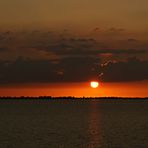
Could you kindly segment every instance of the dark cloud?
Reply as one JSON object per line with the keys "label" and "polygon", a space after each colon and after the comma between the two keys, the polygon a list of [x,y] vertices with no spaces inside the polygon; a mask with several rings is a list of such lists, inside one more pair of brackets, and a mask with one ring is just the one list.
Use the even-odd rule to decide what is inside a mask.
{"label": "dark cloud", "polygon": [[16,61],[12,62],[1,61],[0,64],[0,82],[3,83],[17,83],[44,82],[51,82],[80,81],[87,81],[87,80],[98,76],[98,66],[100,61],[99,59],[87,57],[83,58],[65,58],[57,62],[55,62],[47,60],[33,60],[25,59],[21,57],[19,57]]}
{"label": "dark cloud", "polygon": [[[6,32],[0,34],[0,49],[0,83],[4,83],[45,82],[58,82],[87,81],[93,79],[100,79],[100,75],[103,81],[128,81],[141,80],[148,79],[148,61],[137,60],[139,59],[144,59],[143,56],[147,59],[148,51],[147,41],[142,41],[137,39],[133,37],[127,37],[122,40],[118,40],[114,41],[110,40],[103,40],[89,36],[77,36],[68,34],[68,35],[53,32],[34,31],[30,32]],[[110,35],[115,34],[119,34],[126,31],[119,28],[111,28],[103,33],[110,33]],[[128,57],[132,57],[134,56],[138,57],[135,59],[127,59]],[[108,61],[103,66],[101,65],[102,61]],[[101,33],[102,30],[96,28],[96,32],[98,29]]]}
{"label": "dark cloud", "polygon": [[148,61],[141,61],[135,58],[131,58],[129,59],[125,62],[112,61],[104,64],[101,64],[101,62],[99,58],[87,57],[74,57],[64,58],[56,62],[51,61],[47,60],[33,60],[25,59],[21,57],[19,57],[16,61],[12,62],[6,61],[1,61],[0,64],[0,83],[28,83],[37,82],[35,83],[42,82],[72,82],[89,81],[93,79],[99,79],[103,81],[110,81],[114,82],[119,81],[135,81],[148,79]]}
{"label": "dark cloud", "polygon": [[133,38],[129,38],[128,41],[129,42],[138,42],[138,40]]}
{"label": "dark cloud", "polygon": [[53,71],[53,65],[50,61],[40,60],[41,61],[33,60],[35,61],[30,60],[26,60],[20,57],[15,61],[13,62],[2,62],[1,60],[0,67],[0,82],[3,83],[13,83],[36,82],[48,82],[50,80],[55,79],[54,76],[52,69]]}
{"label": "dark cloud", "polygon": [[70,58],[65,58],[61,60],[59,65],[63,70],[63,75],[65,80],[68,81],[86,81],[93,78],[97,78],[97,77],[99,74],[99,66],[100,60],[99,58],[87,57],[68,57]]}
{"label": "dark cloud", "polygon": [[[90,55],[97,56],[100,54],[108,53],[117,55],[120,54],[143,54],[147,53],[147,51],[144,47],[144,49],[128,48],[129,49],[115,48],[109,47],[108,43],[105,42],[101,42],[96,40],[92,38],[70,38],[66,39],[63,39],[54,43],[54,44],[49,45],[46,47],[42,48],[39,46],[40,47],[35,47],[39,50],[44,50],[48,52],[51,52],[60,56],[79,56],[79,55],[83,56]],[[137,42],[137,40],[135,39],[130,38],[129,40],[128,38],[128,42]]]}
{"label": "dark cloud", "polygon": [[102,69],[103,73],[102,80],[107,81],[133,81],[144,80],[148,79],[148,61],[141,61],[134,57],[133,58],[129,58],[126,62],[109,62],[103,65],[102,64]]}
{"label": "dark cloud", "polygon": [[125,29],[123,28],[117,28],[114,27],[110,28],[106,31],[117,33],[125,31]]}
{"label": "dark cloud", "polygon": [[[7,48],[11,52],[7,52],[4,56],[5,57],[18,56],[22,56],[22,52],[26,57],[32,57],[34,59],[32,55],[40,57],[41,56],[37,55],[43,51],[42,56],[44,54],[46,60],[48,55],[49,60],[51,55],[51,54],[57,56],[61,57],[62,56],[95,56],[101,56],[101,54],[113,54],[116,56],[123,54],[130,55],[136,55],[146,54],[147,52],[148,44],[147,46],[147,41],[143,42],[133,38],[126,37],[126,39],[122,40],[117,40],[117,39],[114,41],[109,38],[109,40],[105,35],[106,40],[103,40],[102,37],[103,35],[98,38],[99,37],[86,36],[72,34],[61,36],[61,32],[42,31],[36,30],[34,31],[30,31],[14,32],[8,31],[0,34],[0,38],[3,37],[3,40],[0,41],[0,49],[3,49],[3,47]],[[101,33],[105,33],[103,34],[109,33],[111,37],[116,37],[112,34],[116,33],[125,32],[124,29],[120,28],[111,28],[107,30],[101,30]],[[4,55],[0,55],[0,59],[3,59],[1,58]],[[16,53],[14,56],[14,52]],[[3,51],[5,50],[0,50]]]}
{"label": "dark cloud", "polygon": [[88,55],[92,56],[90,55],[96,56],[100,54],[116,54],[114,55],[123,54],[144,54],[148,52],[147,50],[143,50],[131,49],[97,49],[99,50],[95,49],[80,49],[82,48],[74,49],[67,49],[63,48],[65,49],[58,47],[60,48],[57,48],[58,50],[51,49],[53,50],[48,49],[48,51],[52,51],[54,53],[58,55],[70,55],[68,56],[76,55],[87,56],[85,55],[90,56]]}
{"label": "dark cloud", "polygon": [[0,47],[0,52],[3,52],[9,50],[7,48],[3,47],[1,49]]}

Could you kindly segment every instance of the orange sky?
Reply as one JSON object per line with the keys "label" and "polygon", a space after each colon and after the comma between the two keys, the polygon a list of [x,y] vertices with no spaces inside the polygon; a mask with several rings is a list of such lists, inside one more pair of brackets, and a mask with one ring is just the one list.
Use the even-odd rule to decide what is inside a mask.
{"label": "orange sky", "polygon": [[23,85],[3,86],[0,89],[0,96],[63,96],[88,97],[108,97],[112,96],[119,97],[147,97],[148,95],[147,89],[148,87],[148,81],[142,81],[140,82],[136,82],[112,83],[102,83],[99,85],[101,86],[96,89],[91,88],[89,82],[85,83],[68,83],[42,84],[33,84],[27,85],[29,84]]}

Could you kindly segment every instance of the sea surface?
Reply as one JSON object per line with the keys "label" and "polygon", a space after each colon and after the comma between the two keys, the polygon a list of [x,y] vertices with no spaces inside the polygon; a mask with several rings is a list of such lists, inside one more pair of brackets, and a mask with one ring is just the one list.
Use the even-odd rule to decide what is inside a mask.
{"label": "sea surface", "polygon": [[75,100],[0,100],[0,148],[144,148],[148,147],[148,100],[119,100],[94,100],[96,99],[89,100],[77,99]]}

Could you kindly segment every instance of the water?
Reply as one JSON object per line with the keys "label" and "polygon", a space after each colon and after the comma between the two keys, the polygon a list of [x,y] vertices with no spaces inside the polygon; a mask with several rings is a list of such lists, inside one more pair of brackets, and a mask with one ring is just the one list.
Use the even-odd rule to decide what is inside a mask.
{"label": "water", "polygon": [[31,101],[19,100],[21,101],[8,101],[0,100],[0,148],[15,148],[19,147],[24,148],[120,148],[137,148],[146,148],[148,145],[148,120],[147,116],[148,112],[148,100],[60,100],[38,101],[37,100]]}

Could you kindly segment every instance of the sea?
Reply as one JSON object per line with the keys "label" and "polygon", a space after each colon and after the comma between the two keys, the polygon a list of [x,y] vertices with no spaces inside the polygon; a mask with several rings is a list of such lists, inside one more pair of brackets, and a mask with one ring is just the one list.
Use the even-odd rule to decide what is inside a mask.
{"label": "sea", "polygon": [[144,99],[73,99],[31,100],[19,99],[11,100],[13,99],[8,100],[0,99],[0,148],[148,148],[148,100]]}

